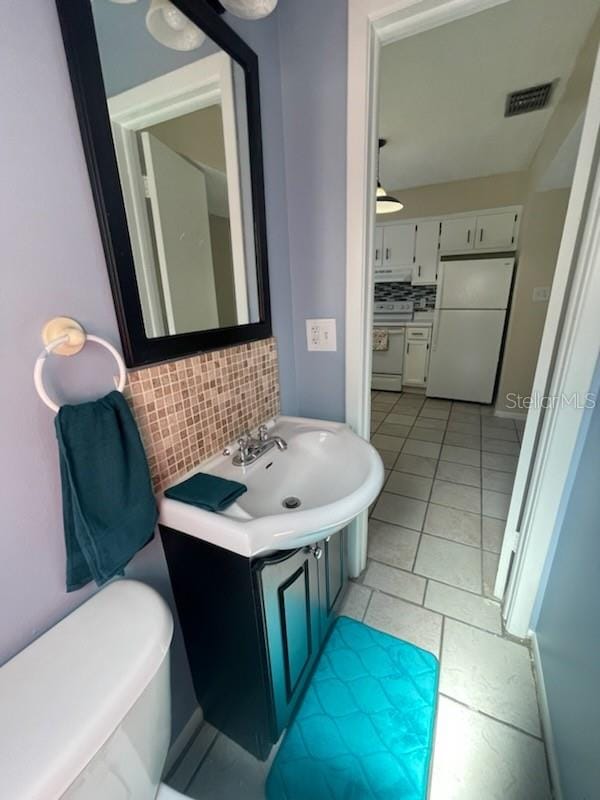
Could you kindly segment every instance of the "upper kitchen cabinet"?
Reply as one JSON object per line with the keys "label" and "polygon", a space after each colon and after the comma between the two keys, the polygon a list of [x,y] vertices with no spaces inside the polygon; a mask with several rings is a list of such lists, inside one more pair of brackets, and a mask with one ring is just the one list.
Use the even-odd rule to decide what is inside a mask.
{"label": "upper kitchen cabinet", "polygon": [[402,223],[384,226],[383,229],[383,265],[387,267],[412,267],[414,262],[415,250],[416,228],[416,224],[414,223]]}
{"label": "upper kitchen cabinet", "polygon": [[442,220],[442,224],[440,238],[440,251],[443,253],[460,253],[473,249],[477,218],[473,216],[468,217],[450,218]]}
{"label": "upper kitchen cabinet", "polygon": [[499,213],[492,213],[478,216],[474,245],[475,250],[513,250],[515,246],[519,221],[519,213],[512,210]]}
{"label": "upper kitchen cabinet", "polygon": [[383,263],[384,232],[384,228],[376,225],[374,237],[374,267],[381,267]]}
{"label": "upper kitchen cabinet", "polygon": [[423,220],[417,224],[414,266],[412,281],[413,285],[428,285],[435,284],[437,280],[438,259],[441,222],[437,220]]}

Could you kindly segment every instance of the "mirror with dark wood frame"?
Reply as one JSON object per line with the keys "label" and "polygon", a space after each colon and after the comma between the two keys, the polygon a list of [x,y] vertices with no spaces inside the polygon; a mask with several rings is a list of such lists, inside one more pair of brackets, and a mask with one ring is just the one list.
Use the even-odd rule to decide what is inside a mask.
{"label": "mirror with dark wood frame", "polygon": [[205,0],[80,0],[57,0],[73,89],[127,365],[137,366],[271,336],[271,327],[257,56],[214,10],[219,4]]}

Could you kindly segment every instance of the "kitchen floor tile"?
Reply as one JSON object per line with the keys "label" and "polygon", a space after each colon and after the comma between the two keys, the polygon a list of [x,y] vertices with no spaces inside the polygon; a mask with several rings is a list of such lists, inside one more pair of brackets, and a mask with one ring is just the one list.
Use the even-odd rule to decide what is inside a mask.
{"label": "kitchen floor tile", "polygon": [[382,449],[377,447],[378,452],[382,459],[385,468],[392,469],[398,457],[398,453]]}
{"label": "kitchen floor tile", "polygon": [[420,410],[419,418],[423,418],[438,419],[447,420],[450,412],[448,408],[432,408],[424,409],[424,408]]}
{"label": "kitchen floor tile", "polygon": [[481,513],[481,491],[479,488],[438,480],[436,476],[431,496],[431,502],[439,505],[476,513],[477,514]]}
{"label": "kitchen floor tile", "polygon": [[481,487],[481,471],[479,467],[474,467],[447,461],[439,461],[436,478],[442,480],[475,487]]}
{"label": "kitchen floor tile", "polygon": [[362,585],[358,584],[351,580],[340,610],[340,614],[362,621],[372,593],[372,590]]}
{"label": "kitchen floor tile", "polygon": [[387,435],[398,438],[406,438],[411,430],[411,426],[396,424],[385,421],[379,425],[378,432],[380,434]]}
{"label": "kitchen floor tile", "polygon": [[505,521],[482,516],[482,533],[483,549],[495,553],[500,553],[503,541],[505,528]]}
{"label": "kitchen floor tile", "polygon": [[441,445],[436,443],[416,440],[406,440],[402,448],[402,453],[412,455],[420,456],[437,459],[441,449]]}
{"label": "kitchen floor tile", "polygon": [[510,473],[493,470],[484,468],[482,471],[482,484],[483,488],[508,494],[512,493],[514,481],[514,475]]}
{"label": "kitchen floor tile", "polygon": [[383,411],[390,411],[395,404],[395,400],[392,398],[386,398],[378,396],[372,400],[371,405],[372,410]]}
{"label": "kitchen floor tile", "polygon": [[518,439],[516,430],[514,428],[496,427],[498,426],[491,427],[484,424],[483,429],[483,435],[487,438],[497,440],[511,441],[517,444]]}
{"label": "kitchen floor tile", "polygon": [[444,444],[479,450],[481,448],[481,440],[479,435],[471,435],[454,432],[447,432],[444,439]]}
{"label": "kitchen floor tile", "polygon": [[451,420],[448,422],[447,431],[454,433],[459,433],[474,436],[480,436],[481,432],[481,425],[479,420],[475,420],[472,422],[458,422]]}
{"label": "kitchen floor tile", "polygon": [[483,513],[486,516],[498,519],[506,520],[508,515],[511,499],[511,495],[485,489],[482,491]]}
{"label": "kitchen floor tile", "polygon": [[421,540],[414,569],[417,574],[477,593],[481,593],[482,580],[481,575],[481,550],[433,536],[423,534]]}
{"label": "kitchen floor tile", "polygon": [[535,687],[528,649],[524,646],[477,629],[468,625],[448,619],[445,624],[440,681],[440,692],[475,709],[508,723],[536,736],[541,734]]}
{"label": "kitchen floor tile", "polygon": [[398,413],[395,411],[388,414],[386,418],[386,423],[398,425],[402,425],[410,428],[413,424],[416,418],[416,415],[411,415],[404,413]]}
{"label": "kitchen floor tile", "polygon": [[465,413],[461,411],[452,411],[449,418],[449,422],[455,422],[470,423],[474,424],[480,419],[479,415]]}
{"label": "kitchen floor tile", "polygon": [[450,461],[477,467],[480,466],[481,458],[481,454],[479,450],[471,449],[450,445],[443,445],[441,453],[441,460]]}
{"label": "kitchen floor tile", "polygon": [[436,419],[419,416],[415,424],[417,426],[420,428],[428,428],[428,429],[444,431],[446,428],[446,419]]}
{"label": "kitchen floor tile", "polygon": [[486,419],[481,420],[484,427],[491,428],[504,428],[508,429],[515,430],[515,421],[509,418],[505,418],[494,416],[484,418]]}
{"label": "kitchen floor tile", "polygon": [[541,741],[467,708],[462,705],[442,696],[439,701],[436,729],[430,800],[552,800],[544,747]]}
{"label": "kitchen floor tile", "polygon": [[393,471],[385,485],[385,491],[391,492],[413,498],[428,501],[431,492],[432,479],[401,472],[397,471]]}
{"label": "kitchen floor tile", "polygon": [[409,528],[413,530],[420,531],[422,527],[427,506],[428,505],[424,502],[383,491],[380,496],[373,513],[373,517],[378,520]]}
{"label": "kitchen floor tile", "polygon": [[371,414],[371,421],[374,422],[383,422],[386,416],[386,412],[382,411],[372,411]]}
{"label": "kitchen floor tile", "polygon": [[461,413],[470,414],[476,416],[480,416],[481,406],[477,403],[473,403],[461,401],[454,401],[452,405],[453,411],[457,411]]}
{"label": "kitchen floor tile", "polygon": [[406,453],[400,453],[395,463],[397,470],[425,477],[433,477],[435,473],[437,463],[436,459],[420,456],[411,455]]}
{"label": "kitchen floor tile", "polygon": [[442,617],[436,613],[422,608],[402,600],[374,591],[364,621],[368,625],[416,645],[439,656],[442,622]]}
{"label": "kitchen floor tile", "polygon": [[484,550],[482,556],[483,582],[483,589],[485,596],[494,597],[494,589],[499,561],[499,555],[489,552]]}
{"label": "kitchen floor tile", "polygon": [[444,431],[435,429],[425,428],[419,425],[415,425],[411,430],[407,437],[410,439],[416,439],[424,441],[440,443],[443,441],[444,435]]}
{"label": "kitchen floor tile", "polygon": [[419,533],[406,528],[384,522],[371,518],[368,525],[368,557],[405,570],[412,570],[419,540]]}
{"label": "kitchen floor tile", "polygon": [[482,464],[484,468],[502,471],[515,474],[519,457],[508,455],[485,452],[482,455]]}
{"label": "kitchen floor tile", "polygon": [[496,634],[502,634],[501,611],[500,604],[480,596],[440,583],[429,580],[425,598],[425,607],[445,615],[489,631]]}
{"label": "kitchen floor tile", "polygon": [[519,456],[520,451],[520,445],[516,442],[494,439],[484,436],[482,442],[482,450],[486,452]]}
{"label": "kitchen floor tile", "polygon": [[430,503],[427,510],[423,531],[430,534],[473,547],[481,547],[481,520],[480,515]]}
{"label": "kitchen floor tile", "polygon": [[378,449],[399,453],[403,446],[406,439],[377,433],[371,437],[371,443]]}
{"label": "kitchen floor tile", "polygon": [[411,573],[372,560],[368,565],[363,581],[365,585],[395,596],[422,605],[427,580]]}

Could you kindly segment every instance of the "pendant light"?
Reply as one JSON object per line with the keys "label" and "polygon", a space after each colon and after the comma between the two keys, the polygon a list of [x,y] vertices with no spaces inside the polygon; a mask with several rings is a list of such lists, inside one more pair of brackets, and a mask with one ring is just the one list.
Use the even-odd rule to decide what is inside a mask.
{"label": "pendant light", "polygon": [[202,45],[206,39],[206,35],[192,22],[172,3],[167,0],[152,0],[149,10],[146,16],[146,25],[151,35],[161,44],[172,49],[180,51],[188,51],[196,49]]}
{"label": "pendant light", "polygon": [[380,167],[380,156],[381,148],[387,144],[387,139],[378,139],[378,158],[377,181],[376,204],[376,215],[394,213],[402,210],[404,206],[398,199],[388,195],[386,191],[382,186],[379,179]]}
{"label": "pendant light", "polygon": [[226,10],[239,17],[250,20],[256,20],[267,16],[272,13],[277,5],[278,0],[220,0],[221,4],[225,7]]}

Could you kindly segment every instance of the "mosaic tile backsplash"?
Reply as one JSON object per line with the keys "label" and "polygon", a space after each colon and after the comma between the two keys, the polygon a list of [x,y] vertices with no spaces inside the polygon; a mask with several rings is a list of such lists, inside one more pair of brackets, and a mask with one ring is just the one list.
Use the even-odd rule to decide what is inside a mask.
{"label": "mosaic tile backsplash", "polygon": [[277,353],[275,339],[269,339],[206,353],[155,366],[130,371],[125,393],[134,413],[146,451],[155,491],[161,491],[170,483],[219,451],[245,429],[255,427],[267,419],[276,416],[280,409]]}
{"label": "mosaic tile backsplash", "polygon": [[405,282],[387,282],[385,283],[375,283],[375,302],[394,301],[414,301],[415,305],[415,309],[419,308],[419,304],[422,297],[425,301],[425,310],[432,310],[435,308],[436,294],[436,286],[413,286],[409,283]]}

